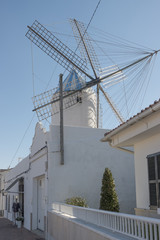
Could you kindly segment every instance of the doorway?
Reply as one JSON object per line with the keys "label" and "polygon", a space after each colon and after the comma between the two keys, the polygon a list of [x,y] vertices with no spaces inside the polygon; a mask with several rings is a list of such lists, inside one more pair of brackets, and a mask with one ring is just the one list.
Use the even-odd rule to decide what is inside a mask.
{"label": "doorway", "polygon": [[45,208],[45,180],[44,176],[37,178],[37,228],[42,231],[44,231],[44,224]]}

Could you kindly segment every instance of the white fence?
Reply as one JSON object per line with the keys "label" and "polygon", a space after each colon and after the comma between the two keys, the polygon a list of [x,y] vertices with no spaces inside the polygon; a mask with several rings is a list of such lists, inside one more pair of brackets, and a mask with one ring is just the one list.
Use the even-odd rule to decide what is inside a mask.
{"label": "white fence", "polygon": [[87,208],[77,207],[64,204],[57,203],[53,203],[51,207],[52,210],[60,212],[74,217],[99,226],[102,227],[133,237],[137,239],[158,240],[160,240],[160,220],[158,219],[144,217],[126,214],[117,213],[113,212],[99,210]]}

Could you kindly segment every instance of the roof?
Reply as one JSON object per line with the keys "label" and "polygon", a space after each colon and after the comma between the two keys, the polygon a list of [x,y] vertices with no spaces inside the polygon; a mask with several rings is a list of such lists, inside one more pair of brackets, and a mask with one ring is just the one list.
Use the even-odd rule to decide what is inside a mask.
{"label": "roof", "polygon": [[[63,82],[63,91],[70,91],[79,90],[86,85],[85,79],[84,81],[81,76],[79,76],[77,72],[74,69],[73,71],[69,73],[69,74]],[[60,90],[59,86],[56,92],[59,92]]]}
{"label": "roof", "polygon": [[8,190],[12,188],[15,184],[21,180],[25,179],[23,178],[25,177],[20,177],[18,178],[11,183],[6,189],[5,191],[7,192]]}
{"label": "roof", "polygon": [[0,173],[11,170],[9,169],[0,169]]}
{"label": "roof", "polygon": [[[156,101],[154,101],[154,103],[145,108],[146,109],[140,110],[142,111],[138,113],[129,119],[125,122],[121,124],[115,128],[110,131],[105,133],[104,136],[104,138],[100,141],[107,141],[107,138],[110,137],[119,132],[123,129],[126,128],[131,125],[145,117],[146,117],[152,113],[158,110],[160,110],[160,99]],[[157,105],[157,109],[156,107]]]}

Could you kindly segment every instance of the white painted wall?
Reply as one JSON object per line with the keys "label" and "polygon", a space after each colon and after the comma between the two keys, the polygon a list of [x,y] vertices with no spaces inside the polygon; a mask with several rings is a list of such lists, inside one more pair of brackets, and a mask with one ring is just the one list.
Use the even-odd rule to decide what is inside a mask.
{"label": "white painted wall", "polygon": [[[45,207],[45,216],[47,216],[47,209],[48,205],[55,201],[64,202],[66,198],[74,196],[82,196],[86,199],[90,207],[95,208],[99,208],[102,176],[106,167],[110,168],[115,179],[116,188],[119,199],[121,212],[133,213],[135,205],[134,165],[133,155],[114,149],[105,143],[101,143],[100,140],[106,130],[81,127],[76,127],[64,126],[64,165],[60,165],[60,144],[59,133],[60,127],[51,125],[49,133],[43,129],[41,124],[37,124],[31,150],[30,155],[24,159],[14,168],[7,174],[6,179],[7,183],[5,187],[7,188],[17,177],[24,176],[24,227],[30,230],[37,228],[37,181],[40,176],[43,176],[45,180],[45,191],[44,195]],[[5,216],[12,220],[12,211],[9,212],[5,211]],[[12,186],[11,191],[18,191],[18,183],[13,188]],[[14,198],[13,197],[11,192],[10,199]],[[32,225],[31,222],[31,215],[32,217]]]}
{"label": "white painted wall", "polygon": [[[141,118],[138,116],[128,121],[120,126],[119,128],[115,129],[115,133],[110,137],[111,143],[113,147],[133,146],[136,142],[138,142],[142,141],[147,138],[155,134],[160,133],[160,110],[156,112],[153,111],[149,116]],[[142,112],[142,115],[146,113],[144,112]],[[111,134],[112,135],[112,131]]]}
{"label": "white painted wall", "polygon": [[50,130],[49,151],[49,203],[55,201],[64,202],[67,197],[80,196],[86,198],[90,208],[99,208],[100,195],[101,189],[101,182],[105,168],[108,167],[112,172],[115,179],[116,188],[119,199],[121,212],[125,212],[132,213],[135,206],[135,195],[134,164],[133,155],[111,148],[108,144],[99,142],[106,130],[76,127],[64,127],[64,165],[60,165],[59,138],[59,126],[51,126]]}
{"label": "white painted wall", "polygon": [[134,150],[135,148],[135,169],[136,189],[136,194],[137,208],[144,208],[149,209],[149,194],[148,175],[148,170],[147,155],[153,154],[159,152],[160,150],[160,133],[158,133],[153,136],[149,137],[148,137],[142,141],[136,142],[135,145]]}
{"label": "white painted wall", "polygon": [[0,215],[3,215],[5,208],[5,197],[3,195],[3,191],[4,187],[5,177],[7,173],[9,170],[2,170],[4,169],[0,170]]}
{"label": "white painted wall", "polygon": [[[96,126],[96,95],[93,90],[92,88],[85,90],[84,89],[81,95],[82,97],[82,103],[77,103],[77,104],[70,107],[71,108],[66,108],[64,107],[68,105],[67,102],[69,102],[69,103],[73,101],[72,98],[75,96],[68,97],[64,99],[64,104],[63,102],[64,108],[64,125],[69,126],[73,126],[90,127],[95,128]],[[52,124],[55,125],[59,125],[60,121],[60,114],[58,113],[52,116]],[[54,111],[56,111],[56,109],[59,109],[59,102],[57,102],[51,107],[55,109]]]}
{"label": "white painted wall", "polygon": [[36,125],[35,129],[35,133],[33,138],[32,143],[30,150],[30,157],[32,158],[37,152],[38,151],[46,145],[45,142],[46,142],[47,134],[45,128],[44,129],[42,123],[38,122]]}
{"label": "white painted wall", "polygon": [[[30,151],[31,149],[30,155],[24,159],[17,165],[12,169],[10,171],[6,176],[6,180],[5,188],[7,188],[15,179],[20,177],[24,177],[24,227],[30,230],[32,229],[36,229],[37,227],[37,184],[36,186],[38,177],[43,175],[45,178],[45,184],[46,185],[47,184],[46,177],[47,179],[46,169],[47,153],[46,148],[44,148],[46,144],[46,136],[47,134],[40,123],[36,124],[35,135],[33,138],[33,142]],[[13,219],[12,212],[13,196],[17,196],[19,194],[17,193],[12,193],[14,192],[18,192],[18,183],[17,183],[8,191],[12,192],[8,194],[7,198],[10,194],[10,205],[11,207],[9,213],[6,209],[5,212],[5,217],[9,218],[11,220]],[[45,193],[45,197],[47,200],[47,187],[45,185]],[[32,213],[32,227],[31,224],[30,219]],[[47,210],[47,204],[46,206],[45,213]]]}
{"label": "white painted wall", "polygon": [[[37,183],[38,179],[40,176],[44,176],[45,180],[45,198],[47,202],[47,171],[46,167],[47,157],[47,149],[46,147],[47,133],[44,128],[43,128],[41,123],[37,123],[35,131],[35,136],[34,134],[32,145],[30,150],[31,150],[29,157],[30,170],[28,173],[27,179],[25,187],[25,210],[24,208],[25,216],[24,226],[28,229],[37,229],[37,224],[38,226],[37,219]],[[46,204],[45,215],[47,211],[47,203],[46,201]],[[32,214],[32,225],[30,221],[30,220]]]}
{"label": "white painted wall", "polygon": [[108,136],[113,147],[117,147],[134,146],[135,170],[136,194],[136,206],[137,204],[136,214],[147,216],[156,217],[157,213],[153,210],[150,210],[149,190],[148,177],[148,166],[147,155],[154,154],[160,152],[160,105],[159,101],[152,105],[142,112],[136,116],[132,118],[118,128],[112,131]]}
{"label": "white painted wall", "polygon": [[[20,177],[24,177],[24,186],[26,186],[27,181],[28,172],[30,168],[29,163],[29,157],[25,157],[20,163],[16,165],[16,167],[12,169],[6,174],[5,179],[5,189],[7,189],[16,179]],[[16,197],[18,197],[19,188],[18,185],[18,181],[13,187],[8,190],[9,192],[7,195],[7,206],[4,207],[7,208],[7,210],[4,211],[4,216],[11,220],[13,220],[13,215],[12,208],[13,202],[14,202]],[[9,197],[10,195],[10,208],[8,211],[8,205]],[[25,199],[25,194],[27,195],[28,194],[28,189],[25,193],[24,196]]]}

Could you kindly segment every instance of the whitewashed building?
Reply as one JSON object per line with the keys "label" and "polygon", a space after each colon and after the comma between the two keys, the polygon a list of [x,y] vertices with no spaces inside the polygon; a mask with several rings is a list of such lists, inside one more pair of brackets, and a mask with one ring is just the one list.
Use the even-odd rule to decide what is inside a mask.
{"label": "whitewashed building", "polygon": [[136,193],[136,206],[135,211],[137,215],[140,215],[153,217],[160,218],[160,216],[157,212],[157,210],[159,214],[160,202],[160,99],[130,119],[126,122],[110,132],[106,133],[102,141],[108,141],[112,147],[126,147],[133,146],[134,148],[135,171]]}
{"label": "whitewashed building", "polygon": [[[33,140],[30,150],[30,154],[6,175],[5,186],[6,198],[7,206],[5,212],[5,216],[12,220],[12,211],[11,207],[16,196],[18,197],[24,217],[24,227],[30,230],[38,229],[47,232],[47,211],[53,202],[64,202],[68,198],[78,196],[85,197],[90,208],[99,208],[101,185],[103,174],[106,167],[111,169],[115,182],[120,205],[120,212],[132,213],[135,206],[135,190],[134,167],[133,155],[116,149],[111,148],[108,144],[100,142],[101,137],[107,130],[96,128],[96,110],[95,112],[96,96],[92,90],[85,90],[82,94],[80,101],[75,105],[64,111],[64,165],[61,164],[60,141],[60,129],[58,116],[53,116],[49,131],[45,130],[41,123],[37,123]],[[70,83],[69,87],[73,86],[70,78]],[[76,77],[77,85],[80,80]],[[64,91],[66,90],[64,86]]]}
{"label": "whitewashed building", "polygon": [[4,185],[6,173],[10,170],[4,169],[0,169],[0,216],[3,216],[5,208],[6,203],[5,202],[5,198],[3,194],[4,189]]}

